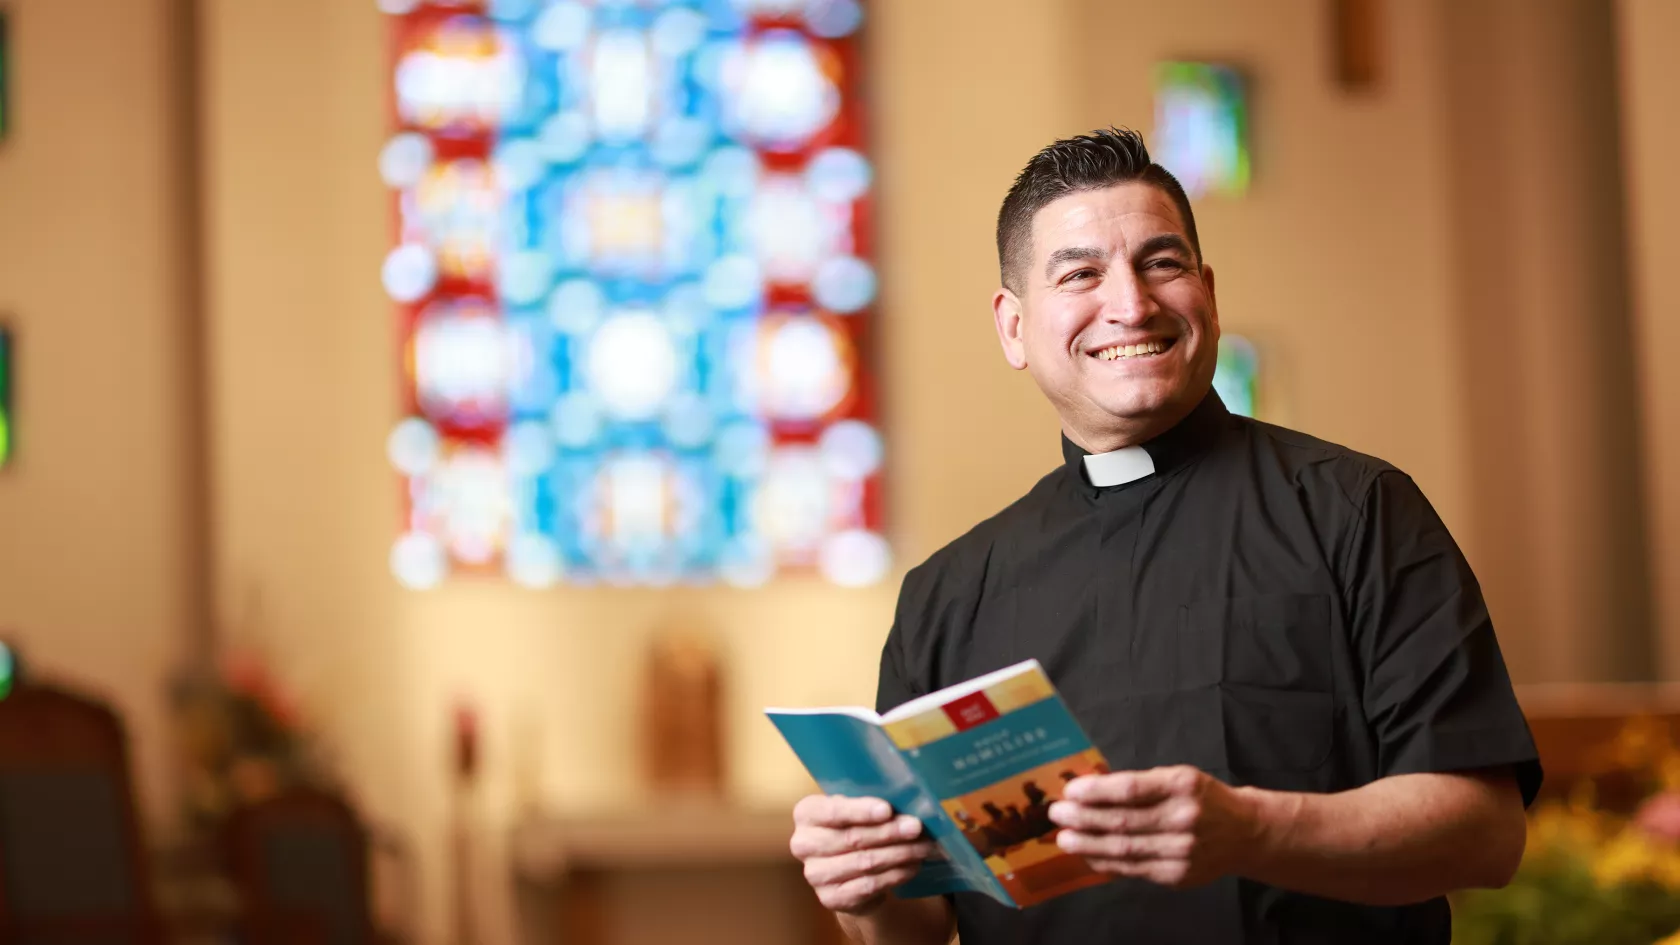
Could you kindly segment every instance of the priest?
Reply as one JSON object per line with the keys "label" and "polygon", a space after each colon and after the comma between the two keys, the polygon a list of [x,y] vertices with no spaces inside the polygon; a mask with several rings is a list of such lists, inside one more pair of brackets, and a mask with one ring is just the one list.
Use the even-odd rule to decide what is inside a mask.
{"label": "priest", "polygon": [[1002,284],[993,297],[994,325],[1007,363],[1028,372],[1060,416],[1063,463],[1015,503],[946,546],[906,576],[880,663],[879,710],[1030,657],[1040,661],[1113,770],[1072,781],[1050,811],[1060,846],[1115,880],[1017,912],[976,894],[902,900],[892,893],[933,850],[917,822],[876,798],[807,797],[796,806],[792,848],[815,892],[856,942],[913,945],[1034,943],[1431,945],[1450,941],[1449,891],[1506,884],[1524,852],[1524,809],[1539,788],[1542,772],[1477,583],[1453,538],[1414,482],[1390,464],[1317,438],[1231,414],[1212,388],[1220,328],[1213,270],[1202,257],[1191,207],[1178,181],[1151,160],[1137,133],[1111,129],[1056,142],[1032,158],[1003,201],[996,232]]}

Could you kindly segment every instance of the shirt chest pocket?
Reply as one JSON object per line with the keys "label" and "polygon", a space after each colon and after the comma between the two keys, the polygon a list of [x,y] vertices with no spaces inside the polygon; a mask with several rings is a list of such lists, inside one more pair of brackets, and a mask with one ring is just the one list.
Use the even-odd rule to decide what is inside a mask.
{"label": "shirt chest pocket", "polygon": [[1321,766],[1330,754],[1333,738],[1334,690],[1331,660],[1331,597],[1324,595],[1281,594],[1197,601],[1184,608],[1179,672],[1181,681],[1217,692],[1219,734],[1225,760],[1234,774],[1309,770]]}

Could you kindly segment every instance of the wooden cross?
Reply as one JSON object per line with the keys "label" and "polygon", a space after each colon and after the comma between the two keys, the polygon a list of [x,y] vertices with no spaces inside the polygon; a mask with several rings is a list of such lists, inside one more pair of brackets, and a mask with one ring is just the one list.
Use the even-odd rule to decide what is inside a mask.
{"label": "wooden cross", "polygon": [[1331,0],[1334,43],[1334,64],[1337,81],[1343,89],[1351,91],[1367,91],[1374,88],[1380,80],[1384,26],[1381,0]]}

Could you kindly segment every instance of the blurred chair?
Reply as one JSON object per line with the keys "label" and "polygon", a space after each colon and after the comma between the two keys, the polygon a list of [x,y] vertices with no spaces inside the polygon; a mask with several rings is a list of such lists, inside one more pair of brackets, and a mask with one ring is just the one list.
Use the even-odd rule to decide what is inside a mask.
{"label": "blurred chair", "polygon": [[101,703],[48,686],[23,685],[0,701],[0,945],[158,945],[166,939],[152,896],[151,878],[135,812],[124,728],[115,713]]}
{"label": "blurred chair", "polygon": [[230,874],[241,895],[242,909],[253,945],[274,945],[304,937],[326,945],[383,945],[397,940],[376,926],[371,892],[369,832],[355,811],[343,799],[321,791],[299,789],[242,809],[231,818],[224,841]]}

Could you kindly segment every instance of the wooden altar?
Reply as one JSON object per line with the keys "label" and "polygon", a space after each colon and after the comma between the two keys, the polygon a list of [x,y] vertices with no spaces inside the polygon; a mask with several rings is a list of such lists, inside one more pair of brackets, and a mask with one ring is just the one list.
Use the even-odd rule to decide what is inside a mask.
{"label": "wooden altar", "polygon": [[547,945],[839,945],[844,941],[832,916],[817,903],[788,847],[792,828],[791,801],[786,809],[753,810],[702,804],[684,804],[587,816],[534,818],[515,827],[513,846],[524,940]]}
{"label": "wooden altar", "polygon": [[1611,748],[1632,722],[1643,722],[1653,737],[1665,737],[1671,744],[1680,745],[1680,683],[1589,683],[1517,686],[1517,692],[1538,748],[1546,776],[1541,798],[1563,798],[1581,779],[1591,779],[1597,786],[1598,802],[1605,807],[1626,811],[1638,802],[1641,785],[1614,765]]}

